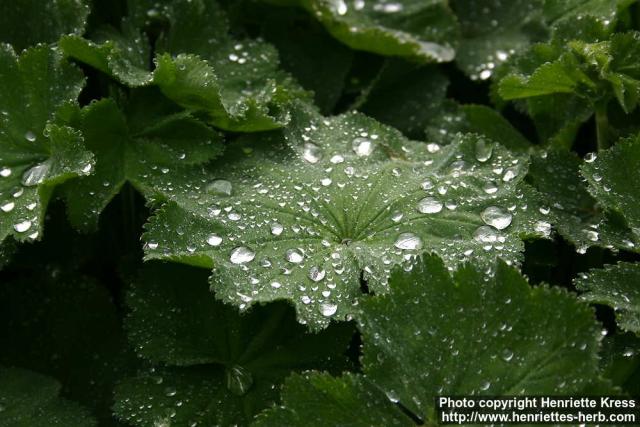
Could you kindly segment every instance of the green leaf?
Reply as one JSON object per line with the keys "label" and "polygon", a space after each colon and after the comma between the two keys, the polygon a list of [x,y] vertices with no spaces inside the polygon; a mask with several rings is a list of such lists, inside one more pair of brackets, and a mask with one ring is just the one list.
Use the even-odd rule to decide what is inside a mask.
{"label": "green leaf", "polygon": [[456,54],[454,49],[458,36],[458,25],[454,15],[443,0],[402,0],[386,3],[378,3],[361,1],[351,2],[341,0],[329,2],[322,0],[291,0],[284,3],[290,5],[296,5],[305,9],[316,17],[335,38],[354,49],[367,51],[386,56],[397,56],[409,58],[423,62],[450,62]]}
{"label": "green leaf", "polygon": [[63,191],[67,202],[69,219],[76,228],[86,231],[97,228],[99,215],[127,181],[149,199],[162,198],[163,188],[175,180],[186,179],[197,173],[197,166],[218,156],[222,151],[221,136],[188,114],[178,110],[153,89],[141,89],[133,92],[123,113],[110,98],[93,103],[83,109],[72,122],[74,126],[82,130],[87,147],[95,153],[96,165],[92,175],[72,180],[65,184]]}
{"label": "green leaf", "polygon": [[36,239],[41,233],[41,226],[52,191],[56,185],[72,177],[89,173],[93,165],[93,155],[84,148],[82,135],[72,128],[53,123],[54,115],[61,106],[75,101],[83,85],[83,78],[77,69],[62,61],[61,54],[45,46],[29,49],[18,58],[9,46],[1,45],[0,51],[0,102],[0,241],[12,234],[18,241]]}
{"label": "green leaf", "polygon": [[357,109],[364,113],[384,123],[399,129],[406,135],[413,138],[423,138],[425,125],[431,117],[437,114],[445,98],[448,84],[448,79],[434,66],[420,66],[399,60],[388,60],[383,66],[370,90],[363,94],[363,105]]}
{"label": "green leaf", "polygon": [[531,42],[542,39],[545,33],[542,21],[542,10],[543,0],[521,0],[505,2],[498,0],[453,0],[452,5],[460,22],[462,37],[456,58],[457,65],[473,80],[486,80],[492,76],[493,70],[514,54],[527,48]]}
{"label": "green leaf", "polygon": [[[283,303],[256,308],[241,317],[235,309],[215,301],[209,294],[206,271],[184,267],[153,265],[144,269],[139,279],[132,287],[127,299],[131,312],[127,320],[130,338],[140,356],[163,367],[124,381],[117,389],[115,411],[118,417],[136,426],[154,426],[164,418],[178,425],[190,425],[195,422],[201,425],[246,425],[256,413],[278,399],[278,386],[290,372],[313,368],[337,370],[345,367],[344,353],[354,331],[349,324],[339,325],[315,335],[305,334],[305,328],[295,323],[293,311]],[[153,403],[148,405],[150,396]]]}
{"label": "green leaf", "polygon": [[640,189],[636,184],[640,179],[640,136],[619,141],[616,145],[608,150],[600,152],[597,159],[591,163],[584,164],[580,170],[589,183],[588,190],[605,209],[619,212],[631,228],[636,238],[640,238]]}
{"label": "green leaf", "polygon": [[360,294],[361,275],[375,293],[385,293],[389,273],[394,265],[408,263],[424,248],[440,253],[450,266],[469,259],[488,266],[496,256],[518,263],[523,244],[521,238],[548,234],[546,219],[538,210],[539,201],[529,187],[519,184],[527,170],[527,157],[516,156],[485,138],[471,135],[456,137],[448,147],[409,141],[396,131],[357,113],[328,118],[300,114],[287,129],[286,144],[275,133],[269,145],[265,137],[237,141],[225,156],[211,166],[207,179],[173,188],[172,202],[159,209],[149,223],[145,234],[147,259],[166,259],[215,268],[212,283],[220,299],[245,307],[256,302],[286,298],[295,302],[300,321],[307,322],[314,328],[327,325],[331,318],[343,318],[353,310],[351,306]]}
{"label": "green leaf", "polygon": [[446,144],[455,133],[476,133],[501,144],[512,151],[525,152],[533,146],[517,129],[498,112],[487,106],[468,104],[463,106],[450,101],[444,103],[439,110],[437,115],[429,121],[426,131],[428,140],[442,144]]}
{"label": "green leaf", "polygon": [[586,15],[592,16],[604,20],[608,20],[610,25],[615,23],[618,13],[627,8],[635,2],[635,0],[545,0],[544,5],[544,9],[545,17],[556,26],[565,21],[580,19]]}
{"label": "green leaf", "polygon": [[[556,220],[554,226],[561,235],[576,246],[578,253],[585,253],[590,246],[599,246],[612,249],[631,250],[639,251],[640,245],[640,239],[624,224],[605,214],[597,204],[596,200],[590,195],[580,173],[580,167],[587,167],[590,163],[582,161],[574,153],[558,150],[549,150],[533,157],[529,172],[529,178],[538,191],[544,194],[547,204],[545,208],[551,210],[555,214]],[[586,157],[589,162],[593,162],[596,156],[592,153]]]}
{"label": "green leaf", "polygon": [[[396,269],[390,280],[391,294],[373,297],[363,301],[357,317],[363,338],[363,377],[357,382],[350,377],[340,380],[327,381],[322,375],[312,374],[305,380],[294,377],[283,391],[284,406],[264,411],[256,425],[264,426],[277,425],[283,420],[292,421],[283,425],[304,425],[307,419],[316,420],[319,414],[333,420],[332,425],[369,425],[357,422],[358,406],[365,406],[370,399],[357,402],[358,396],[366,397],[368,390],[378,389],[378,400],[385,395],[393,402],[397,402],[428,425],[437,422],[434,404],[436,396],[476,395],[503,396],[546,394],[559,395],[574,395],[590,388],[598,374],[597,354],[600,340],[600,329],[592,311],[567,293],[557,288],[531,288],[516,270],[500,262],[494,274],[487,276],[474,267],[465,266],[451,276],[440,259],[427,255],[409,271]],[[306,399],[297,399],[298,393],[305,393],[305,389],[310,390]],[[404,421],[395,421],[399,425],[413,425],[406,416]],[[395,419],[394,410],[389,410],[389,419]],[[314,407],[307,404],[310,400],[318,402]],[[607,393],[604,387],[594,392]]]}
{"label": "green leaf", "polygon": [[308,96],[289,75],[278,68],[279,62],[277,51],[270,45],[258,40],[237,40],[229,37],[227,19],[223,11],[215,2],[199,0],[174,0],[159,7],[150,4],[147,11],[142,3],[136,13],[165,18],[170,28],[162,33],[156,46],[156,67],[153,73],[144,71],[148,68],[148,50],[145,37],[127,21],[123,27],[124,33],[118,34],[112,31],[102,35],[104,42],[99,44],[72,37],[65,38],[61,45],[67,55],[89,64],[130,86],[157,85],[166,96],[186,109],[206,113],[214,126],[227,130],[247,132],[273,129],[281,127],[289,121],[288,105],[294,98],[304,98]]}
{"label": "green leaf", "polygon": [[[118,313],[107,290],[90,278],[55,271],[42,274],[22,274],[23,278],[11,281],[5,280],[0,288],[0,339],[3,343],[3,349],[0,355],[0,365],[15,366],[40,372],[63,380],[62,392],[66,396],[91,408],[105,425],[112,425],[107,422],[111,417],[112,388],[126,366],[126,340],[121,328]],[[73,423],[61,423],[60,425],[77,425]]]}
{"label": "green leaf", "polygon": [[97,425],[85,409],[74,403],[58,397],[60,385],[57,381],[37,373],[19,369],[0,367],[0,405],[2,416],[2,426],[7,427],[42,427],[55,425],[84,427]]}
{"label": "green leaf", "polygon": [[633,263],[621,262],[615,265],[607,266],[603,269],[595,269],[583,274],[575,281],[576,287],[585,292],[580,296],[584,300],[592,303],[609,305],[615,310],[617,323],[621,329],[633,332],[640,335],[640,265]]}
{"label": "green leaf", "polygon": [[89,8],[85,0],[22,0],[14,2],[1,2],[0,7],[0,42],[10,43],[16,50],[20,51],[38,43],[52,43],[57,41],[61,35],[74,33],[79,35],[83,33],[87,17],[89,13]]}
{"label": "green leaf", "polygon": [[386,396],[372,383],[362,376],[346,372],[342,377],[336,378],[325,373],[311,372],[300,375],[295,374],[287,378],[282,395],[285,406],[277,409],[268,410],[259,415],[253,426],[257,427],[276,426],[295,426],[324,427],[329,425],[357,427],[380,426],[415,426],[414,422],[410,419]]}

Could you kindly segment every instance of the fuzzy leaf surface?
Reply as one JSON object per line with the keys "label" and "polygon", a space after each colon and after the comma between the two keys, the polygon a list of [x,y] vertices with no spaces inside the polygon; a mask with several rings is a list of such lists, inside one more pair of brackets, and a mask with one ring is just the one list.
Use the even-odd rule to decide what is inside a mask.
{"label": "fuzzy leaf surface", "polygon": [[[426,255],[410,272],[396,270],[391,278],[391,294],[370,298],[363,302],[357,317],[363,337],[363,376],[356,381],[351,376],[331,381],[319,374],[308,374],[305,379],[294,377],[286,383],[283,406],[265,411],[256,424],[260,426],[292,425],[320,425],[323,419],[332,419],[332,425],[368,426],[357,419],[358,409],[350,411],[341,408],[367,406],[358,399],[372,389],[366,382],[375,383],[379,399],[386,397],[399,403],[427,424],[436,423],[435,397],[445,395],[471,395],[507,396],[540,394],[571,395],[590,388],[598,373],[599,328],[591,310],[564,291],[542,287],[532,289],[516,270],[500,262],[494,275],[489,278],[472,266],[465,266],[451,276],[440,259]],[[385,412],[394,425],[414,425],[408,417],[399,416],[396,407],[376,409]],[[316,402],[314,406],[307,406],[309,400]],[[596,392],[607,392],[604,386]]]}
{"label": "fuzzy leaf surface", "polygon": [[270,143],[263,137],[237,141],[224,157],[213,163],[207,176],[185,187],[175,186],[167,192],[171,201],[159,210],[149,222],[145,236],[148,259],[166,259],[215,268],[211,282],[220,299],[244,307],[256,302],[287,298],[295,303],[300,320],[314,327],[326,326],[332,318],[343,318],[353,310],[351,306],[360,294],[361,275],[371,290],[384,293],[388,276],[394,265],[409,263],[424,248],[440,253],[451,267],[468,259],[489,266],[497,255],[513,263],[519,262],[523,238],[547,235],[537,231],[547,220],[537,207],[540,203],[532,189],[520,183],[527,171],[527,156],[515,155],[485,138],[471,135],[458,137],[446,146],[413,142],[404,138],[400,133],[357,113],[330,118],[301,114],[287,130],[286,142],[276,133]]}
{"label": "fuzzy leaf surface", "polygon": [[[305,334],[305,328],[295,323],[293,310],[282,303],[263,307],[257,307],[245,315],[239,315],[234,307],[226,306],[214,300],[209,293],[206,270],[183,267],[153,265],[144,269],[127,298],[131,313],[127,320],[130,339],[140,356],[152,363],[162,365],[152,373],[144,373],[124,381],[117,389],[115,411],[118,417],[137,426],[153,426],[165,418],[179,424],[189,425],[194,422],[203,425],[246,425],[255,414],[278,399],[278,386],[290,372],[313,368],[337,370],[345,367],[345,357],[341,355],[346,349],[353,332],[351,325],[341,324],[317,334]],[[146,406],[149,396],[153,396],[154,405]]]}
{"label": "fuzzy leaf surface", "polygon": [[52,123],[55,113],[61,106],[76,102],[84,81],[79,71],[64,61],[59,53],[45,46],[31,48],[18,57],[9,45],[0,45],[0,56],[0,118],[0,241],[11,235],[18,241],[31,240],[40,237],[45,211],[54,187],[72,177],[89,173],[93,166],[93,155],[85,149],[81,133],[69,127]]}

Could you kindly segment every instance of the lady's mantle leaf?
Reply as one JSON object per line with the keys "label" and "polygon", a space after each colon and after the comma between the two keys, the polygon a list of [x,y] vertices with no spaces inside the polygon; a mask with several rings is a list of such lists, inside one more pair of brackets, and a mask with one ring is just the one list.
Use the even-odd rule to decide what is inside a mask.
{"label": "lady's mantle leaf", "polygon": [[168,191],[171,202],[158,211],[148,224],[145,238],[148,259],[170,259],[203,266],[215,266],[212,282],[219,298],[244,308],[255,302],[285,298],[294,301],[301,321],[308,322],[315,328],[327,325],[332,317],[343,318],[352,311],[351,305],[361,293],[361,276],[372,291],[385,293],[388,275],[395,264],[410,263],[420,251],[427,248],[441,254],[450,267],[468,259],[489,266],[497,255],[513,263],[519,260],[523,237],[548,235],[550,225],[539,211],[537,198],[530,188],[519,183],[526,174],[527,158],[516,156],[485,138],[472,135],[456,137],[448,147],[409,141],[398,132],[359,114],[348,114],[332,118],[307,117],[301,113],[287,130],[287,144],[274,135],[270,146],[263,137],[235,144],[226,156],[211,166],[207,180],[177,184]]}
{"label": "lady's mantle leaf", "polygon": [[598,270],[593,270],[582,275],[575,282],[578,289],[586,292],[581,297],[587,301],[598,304],[605,304],[613,307],[616,313],[616,318],[620,328],[640,334],[640,266],[637,264],[620,262],[621,263]]}
{"label": "lady's mantle leaf", "polygon": [[62,34],[75,34],[79,35],[83,33],[89,10],[86,0],[21,0],[17,1],[4,1],[0,3],[0,42],[10,43],[15,49],[20,51],[38,43],[52,43],[57,41]]}
{"label": "lady's mantle leaf", "polygon": [[[597,352],[599,347],[600,329],[591,310],[563,291],[544,287],[532,288],[516,270],[500,262],[494,274],[488,277],[474,267],[466,266],[450,276],[442,261],[432,256],[425,256],[409,273],[396,269],[390,280],[391,294],[371,298],[363,302],[357,317],[363,337],[363,376],[347,376],[341,379],[315,374],[289,379],[283,393],[285,406],[266,410],[258,419],[257,426],[288,425],[326,425],[325,420],[332,419],[331,425],[369,425],[358,421],[358,407],[367,405],[371,393],[380,402],[385,395],[393,402],[398,402],[428,425],[437,422],[434,405],[435,397],[445,395],[476,395],[505,396],[547,394],[556,395],[576,395],[591,387],[598,374]],[[403,420],[395,407],[375,409],[386,414],[385,419],[394,420],[394,425],[413,425],[407,417]],[[353,412],[334,409],[355,404]],[[605,393],[609,390],[599,389],[595,393]],[[318,402],[310,407],[309,401]]]}
{"label": "lady's mantle leaf", "polygon": [[603,211],[594,198],[590,194],[580,173],[580,166],[586,167],[597,158],[594,153],[589,154],[584,161],[578,158],[575,154],[562,150],[550,150],[540,155],[533,156],[528,177],[537,190],[544,194],[547,202],[546,208],[552,211],[557,219],[554,225],[562,236],[575,245],[578,252],[583,253],[591,246],[598,246],[614,249],[640,251],[640,237],[635,234],[621,221]]}
{"label": "lady's mantle leaf", "polygon": [[168,29],[162,33],[156,46],[156,68],[152,73],[145,65],[148,61],[145,37],[141,35],[139,28],[131,28],[141,19],[130,19],[123,24],[124,34],[106,33],[100,37],[104,43],[98,44],[76,37],[67,37],[61,41],[61,46],[67,55],[89,64],[131,86],[157,85],[166,96],[186,109],[206,112],[212,124],[223,129],[237,131],[257,131],[279,128],[289,121],[288,105],[292,99],[309,97],[289,76],[278,68],[279,61],[277,52],[270,44],[257,40],[237,40],[229,37],[227,17],[214,1],[194,0],[174,0],[160,6],[154,5],[147,9],[140,4],[134,15],[144,15],[168,21]]}
{"label": "lady's mantle leaf", "polygon": [[136,426],[155,426],[165,419],[176,425],[246,425],[255,414],[278,399],[278,386],[290,372],[313,368],[339,370],[346,366],[342,354],[346,349],[353,332],[351,325],[338,325],[317,335],[306,334],[304,328],[295,322],[293,310],[283,304],[256,308],[242,317],[234,309],[212,299],[207,284],[207,271],[184,267],[152,265],[146,268],[129,293],[127,301],[132,311],[127,320],[131,340],[140,356],[164,367],[126,380],[117,388],[115,411],[118,417]]}
{"label": "lady's mantle leaf", "polygon": [[595,161],[582,165],[582,172],[589,184],[589,191],[605,209],[613,210],[621,214],[631,228],[636,237],[640,240],[640,188],[638,184],[640,180],[640,136],[620,141],[609,150],[601,152]]}
{"label": "lady's mantle leaf", "polygon": [[89,427],[97,425],[85,409],[74,403],[58,397],[61,385],[53,379],[36,373],[20,369],[0,367],[0,406],[1,422],[4,427],[42,427],[55,425],[66,426]]}
{"label": "lady's mantle leaf", "polygon": [[0,144],[0,241],[12,234],[17,240],[34,239],[38,237],[46,208],[53,189],[58,184],[74,176],[87,174],[91,171],[93,164],[92,154],[84,149],[82,134],[71,128],[50,123],[58,109],[63,104],[75,102],[83,84],[82,76],[77,69],[63,62],[60,54],[44,46],[29,49],[18,58],[8,45],[0,45]]}
{"label": "lady's mantle leaf", "polygon": [[454,59],[455,53],[454,47],[458,37],[458,25],[455,17],[444,0],[400,0],[389,2],[355,1],[341,0],[332,1],[320,0],[271,0],[271,2],[297,5],[305,9],[319,20],[334,37],[354,49],[363,50],[387,56],[398,56],[411,58],[426,62],[448,62]]}
{"label": "lady's mantle leaf", "polygon": [[486,80],[492,76],[494,69],[515,53],[523,50],[528,47],[530,43],[545,34],[542,22],[542,10],[543,0],[511,0],[506,2],[499,0],[453,0],[452,5],[460,22],[462,37],[456,57],[456,61],[461,69],[474,80]]}
{"label": "lady's mantle leaf", "polygon": [[111,99],[100,100],[78,112],[71,122],[76,127],[82,130],[87,147],[96,155],[95,171],[92,175],[72,180],[65,184],[63,191],[67,202],[69,218],[73,225],[82,230],[90,230],[97,226],[98,216],[126,182],[130,182],[141,193],[151,199],[158,197],[158,188],[172,181],[198,173],[198,165],[218,156],[222,151],[221,136],[199,121],[183,112],[177,111],[175,107],[153,89],[141,89],[133,92],[123,113]]}

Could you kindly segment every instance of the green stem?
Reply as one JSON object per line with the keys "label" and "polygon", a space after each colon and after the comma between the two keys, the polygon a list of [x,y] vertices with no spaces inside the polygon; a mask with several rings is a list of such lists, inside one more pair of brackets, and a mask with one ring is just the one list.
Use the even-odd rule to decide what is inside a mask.
{"label": "green stem", "polygon": [[596,124],[597,140],[598,150],[603,150],[609,148],[610,144],[610,137],[609,122],[607,114],[606,103],[604,106],[600,106],[596,108],[595,116]]}

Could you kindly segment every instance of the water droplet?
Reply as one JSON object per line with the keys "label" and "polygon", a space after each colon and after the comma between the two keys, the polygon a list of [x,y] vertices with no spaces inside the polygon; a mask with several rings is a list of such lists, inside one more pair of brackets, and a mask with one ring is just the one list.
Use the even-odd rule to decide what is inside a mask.
{"label": "water droplet", "polygon": [[352,148],[356,155],[362,157],[369,156],[373,151],[375,147],[371,140],[363,137],[357,137],[352,142]]}
{"label": "water droplet", "polygon": [[233,249],[230,254],[230,262],[234,264],[243,264],[247,263],[251,261],[255,258],[255,252],[247,247],[241,246]]}
{"label": "water droplet", "polygon": [[240,366],[237,365],[227,368],[225,373],[227,389],[237,396],[243,396],[253,386],[253,378],[251,372]]}
{"label": "water droplet", "polygon": [[594,162],[597,158],[597,154],[593,152],[590,152],[585,155],[584,160],[585,162],[590,163]]}
{"label": "water droplet", "polygon": [[432,214],[433,213],[437,213],[441,211],[443,207],[443,203],[432,197],[425,197],[418,202],[417,208],[419,212]]}
{"label": "water droplet", "polygon": [[300,263],[302,262],[304,258],[303,256],[298,250],[294,249],[290,249],[286,251],[285,255],[285,259],[290,262],[293,263]]}
{"label": "water droplet", "polygon": [[175,387],[166,387],[165,390],[165,396],[170,397],[172,397],[176,395],[177,393],[177,389],[176,391]]}
{"label": "water droplet", "polygon": [[33,223],[29,220],[24,220],[13,225],[16,232],[22,233],[25,232],[31,228],[32,224]]}
{"label": "water droplet", "polygon": [[483,138],[479,138],[476,142],[475,150],[476,158],[479,162],[486,162],[491,158],[493,150],[493,144],[489,143]]}
{"label": "water droplet", "polygon": [[534,225],[534,230],[538,232],[543,234],[545,236],[549,236],[551,232],[551,225],[549,222],[543,221],[537,221]]}
{"label": "water droplet", "polygon": [[314,144],[309,142],[306,142],[303,147],[303,159],[308,162],[314,164],[321,160],[322,156],[322,152],[321,148]]}
{"label": "water droplet", "polygon": [[487,224],[499,230],[502,230],[506,228],[511,224],[513,216],[508,212],[499,207],[491,206],[483,211],[481,215],[482,220]]}
{"label": "water droplet", "polygon": [[316,266],[314,266],[310,268],[309,273],[309,277],[312,281],[317,282],[321,281],[325,278],[326,272],[325,270],[320,268]]}
{"label": "water droplet", "polygon": [[281,283],[280,283],[276,281],[273,282],[269,285],[275,289],[277,289],[281,287],[282,286]]}
{"label": "water droplet", "polygon": [[419,237],[412,233],[401,233],[396,240],[394,244],[395,247],[402,250],[416,250],[422,248],[422,241]]}
{"label": "water droplet", "polygon": [[22,184],[25,186],[34,186],[40,184],[45,178],[49,170],[49,163],[42,163],[27,170],[23,175],[22,180]]}
{"label": "water droplet", "polygon": [[483,191],[488,194],[495,194],[498,190],[499,189],[497,185],[494,181],[488,181],[490,182],[486,182],[483,187]]}
{"label": "water droplet", "polygon": [[207,187],[207,191],[216,195],[223,196],[230,196],[232,193],[232,184],[230,181],[222,179],[218,179],[211,182]]}
{"label": "water droplet", "polygon": [[12,170],[11,169],[7,167],[4,167],[0,169],[0,176],[5,178],[10,176],[12,174]]}
{"label": "water droplet", "polygon": [[27,131],[25,134],[25,139],[30,142],[34,142],[36,140],[36,136],[34,132],[30,131]]}
{"label": "water droplet", "polygon": [[490,227],[486,226],[481,226],[476,229],[473,236],[476,241],[483,243],[493,243],[497,241],[499,236],[496,230]]}
{"label": "water droplet", "polygon": [[502,352],[501,356],[504,361],[509,362],[513,359],[514,353],[510,349],[506,348],[502,351]]}
{"label": "water droplet", "polygon": [[392,214],[391,219],[393,222],[397,222],[401,221],[403,217],[403,213],[399,211],[397,211]]}
{"label": "water droplet", "polygon": [[270,229],[272,234],[276,236],[278,236],[283,232],[284,228],[282,224],[278,223],[272,223]]}
{"label": "water droplet", "polygon": [[0,206],[0,210],[1,210],[6,213],[10,212],[14,209],[15,205],[15,203],[11,201]]}
{"label": "water droplet", "polygon": [[219,246],[222,242],[223,241],[222,237],[221,237],[216,234],[210,234],[207,239],[207,244],[209,244],[211,246]]}
{"label": "water droplet", "polygon": [[331,163],[334,164],[339,164],[344,162],[344,157],[341,155],[337,154],[333,156],[332,156],[330,160]]}
{"label": "water droplet", "polygon": [[337,304],[335,304],[326,302],[321,304],[319,309],[321,314],[326,317],[330,317],[334,315],[337,311],[338,307]]}

